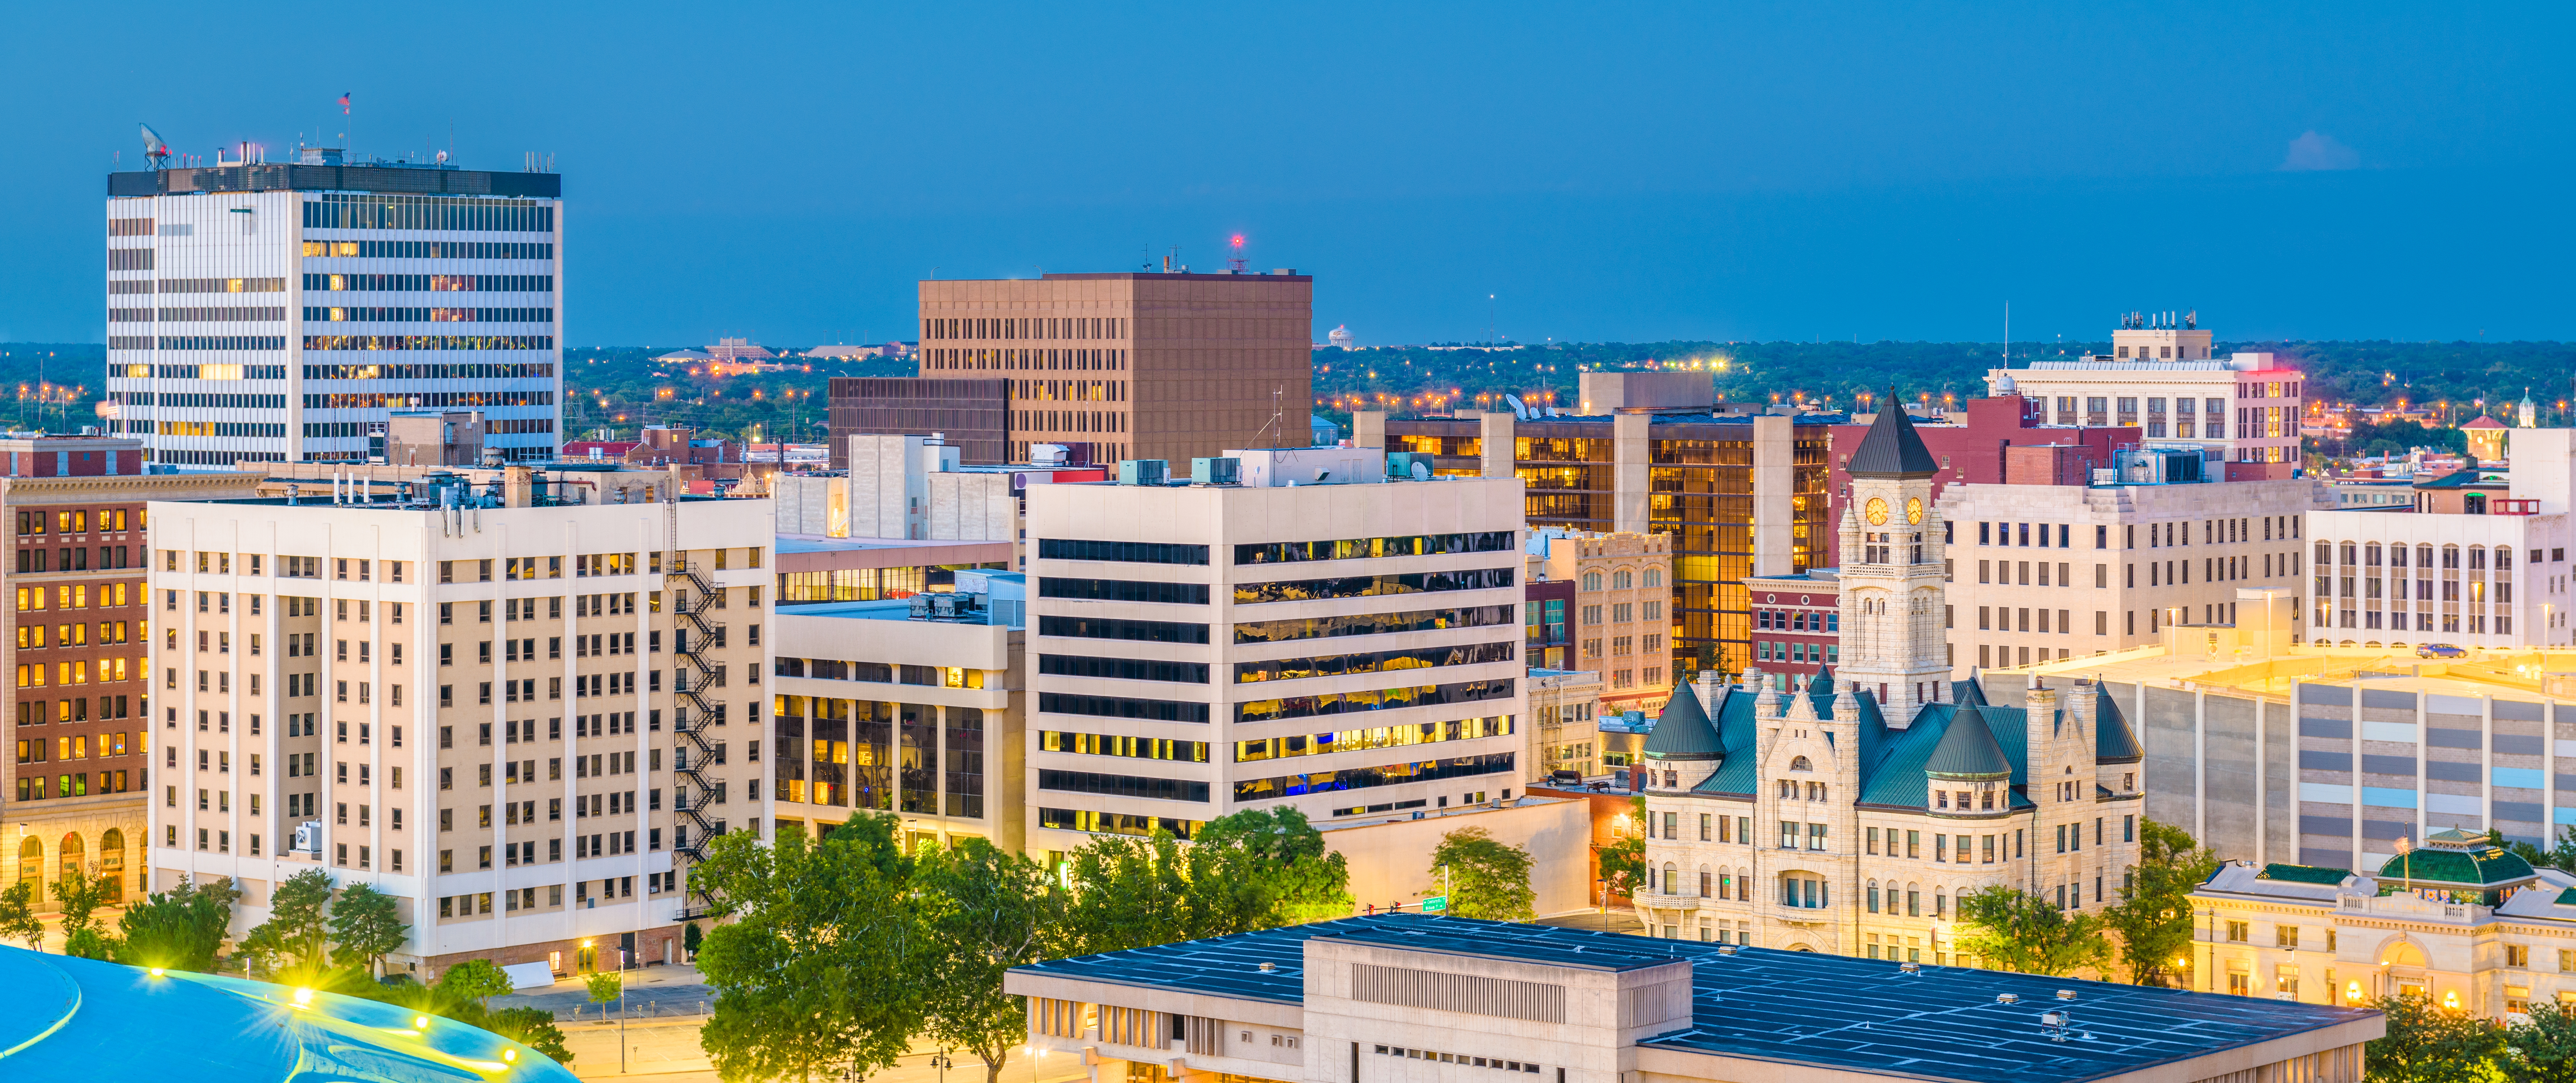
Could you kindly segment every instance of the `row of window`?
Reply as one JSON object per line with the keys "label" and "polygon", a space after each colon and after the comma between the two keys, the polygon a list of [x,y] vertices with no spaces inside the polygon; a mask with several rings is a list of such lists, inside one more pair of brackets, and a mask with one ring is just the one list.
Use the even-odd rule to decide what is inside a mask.
{"label": "row of window", "polygon": [[[257,409],[282,410],[286,408],[286,396],[282,394],[204,393],[158,393],[147,391],[120,391],[111,393],[110,398],[123,404],[147,406],[155,405],[207,409]],[[274,376],[264,376],[260,378],[285,379],[284,367],[240,366],[243,370],[266,369],[274,372]]]}
{"label": "row of window", "polygon": [[985,688],[991,678],[986,670],[822,659],[778,657],[773,661],[773,672],[779,676],[955,688]]}
{"label": "row of window", "polygon": [[1039,581],[1040,598],[1201,605],[1209,603],[1209,589],[1207,584],[1042,577]]}
{"label": "row of window", "polygon": [[[166,294],[219,293],[252,293],[285,292],[287,280],[282,277],[159,279],[156,292]],[[108,291],[112,295],[152,294],[156,291],[156,281],[151,279],[111,280]]]}
{"label": "row of window", "polygon": [[152,322],[156,319],[166,322],[268,322],[286,320],[286,310],[283,306],[270,307],[178,307],[109,309],[109,322]]}
{"label": "row of window", "polygon": [[554,309],[542,307],[337,307],[309,306],[303,309],[305,321],[344,322],[550,322],[554,319]]}
{"label": "row of window", "polygon": [[1021,371],[1026,370],[1124,370],[1127,351],[1122,349],[928,349],[921,352],[923,368],[929,370]]}
{"label": "row of window", "polygon": [[1235,603],[1242,604],[1312,600],[1506,588],[1516,585],[1516,568],[1495,568],[1432,572],[1238,584],[1233,587]]}
{"label": "row of window", "polygon": [[1162,543],[1046,538],[1039,541],[1039,556],[1043,559],[1058,559],[1203,566],[1209,563],[1209,547],[1202,544]]}
{"label": "row of window", "polygon": [[283,351],[288,344],[285,336],[128,336],[110,336],[108,347],[112,350],[162,350],[167,351],[200,350]]}
{"label": "row of window", "polygon": [[1236,706],[1236,721],[1247,722],[1322,716],[1421,706],[1471,703],[1510,697],[1516,684],[1511,678],[1323,694],[1244,702]]}
{"label": "row of window", "polygon": [[[2415,545],[2414,567],[2429,570],[2436,567],[2437,551],[2440,568],[2482,570],[2488,568],[2491,551],[2493,567],[2502,575],[2509,575],[2514,565],[2515,548],[2511,546],[2488,547],[2473,545],[2464,548],[2455,544],[2434,545],[2428,543]],[[2320,571],[2338,562],[2334,558],[2340,553],[2340,564],[2348,574],[2352,567],[2381,567],[2384,552],[2387,567],[2409,567],[2408,546],[2402,543],[2392,543],[2383,548],[2380,543],[2331,542],[2321,541],[2315,544],[2314,552]],[[2565,561],[2565,548],[2549,549],[2551,562]],[[2529,551],[2529,563],[2542,564],[2543,550],[2535,548]]]}
{"label": "row of window", "polygon": [[1070,340],[1115,339],[1126,337],[1128,320],[1120,317],[1028,318],[948,318],[923,320],[922,337],[926,340],[957,339],[1065,339]]}
{"label": "row of window", "polygon": [[533,335],[305,335],[302,347],[307,350],[386,350],[390,351],[499,350],[552,350],[555,342],[553,336]]}
{"label": "row of window", "polygon": [[1760,640],[1755,642],[1757,660],[1801,664],[1839,665],[1838,644],[1822,644],[1797,641],[1778,641]]}
{"label": "row of window", "polygon": [[495,391],[480,390],[457,392],[374,392],[307,394],[303,396],[305,409],[390,409],[412,407],[550,406],[555,404],[555,393],[551,391]]}
{"label": "row of window", "polygon": [[[44,649],[48,647],[83,647],[92,645],[91,625],[87,623],[62,624],[50,626],[36,623],[20,623],[16,625],[16,645],[22,650]],[[95,644],[104,645],[132,642],[134,633],[134,621],[102,621],[96,623]],[[49,626],[53,632],[49,638]]]}
{"label": "row of window", "polygon": [[1475,739],[1511,735],[1516,729],[1516,716],[1502,715],[1393,726],[1238,741],[1235,745],[1234,762],[1255,762],[1282,758]]}
{"label": "row of window", "polygon": [[1186,780],[1050,769],[1040,769],[1038,788],[1045,790],[1112,796],[1205,803],[1209,798],[1209,783],[1199,780]]}
{"label": "row of window", "polygon": [[1244,544],[1235,546],[1234,563],[1238,565],[1312,561],[1501,552],[1517,548],[1517,531],[1490,531],[1338,540]]}
{"label": "row of window", "polygon": [[1209,668],[1207,663],[1046,654],[1039,657],[1039,672],[1043,674],[1181,683],[1208,684]]}
{"label": "row of window", "polygon": [[477,364],[339,364],[302,366],[306,380],[365,380],[388,379],[427,380],[438,379],[506,379],[549,378],[555,375],[556,367],[550,363],[481,363]]}
{"label": "row of window", "polygon": [[552,292],[555,283],[553,275],[494,275],[448,274],[305,273],[302,286],[308,291],[435,292]]}
{"label": "row of window", "polygon": [[1120,619],[1064,617],[1048,615],[1039,619],[1039,633],[1044,636],[1205,645],[1209,642],[1209,630],[1207,624]]}
{"label": "row of window", "polygon": [[1098,717],[1205,723],[1210,720],[1210,706],[1203,702],[1174,701],[1043,692],[1039,697],[1039,710],[1043,713]]}
{"label": "row of window", "polygon": [[1516,657],[1516,643],[1510,640],[1491,643],[1354,653],[1236,663],[1233,681],[1238,684],[1379,672],[1388,672],[1511,661]]}
{"label": "row of window", "polygon": [[58,510],[49,514],[42,511],[19,511],[16,515],[16,532],[20,537],[43,536],[50,532],[64,535],[89,533],[94,521],[99,532],[125,532],[130,525],[137,529],[143,526],[147,513],[144,509],[121,509],[101,508],[93,512],[87,509]]}
{"label": "row of window", "polygon": [[1312,794],[1481,776],[1514,771],[1516,753],[1508,752],[1475,756],[1402,763],[1334,771],[1324,771],[1234,782],[1234,798],[1238,801],[1261,800]]}
{"label": "row of window", "polygon": [[1208,763],[1209,743],[1202,741],[1048,730],[1039,733],[1041,751],[1166,761]]}
{"label": "row of window", "polygon": [[[394,195],[329,192],[302,203],[305,229],[353,229],[528,232],[549,233],[555,230],[555,207],[548,203],[500,198]],[[428,245],[454,259],[453,250],[465,246],[455,242],[392,242],[407,245]],[[307,242],[307,255],[356,255],[333,248],[324,252],[313,251],[313,245],[389,242]],[[398,254],[413,255],[408,249]]]}

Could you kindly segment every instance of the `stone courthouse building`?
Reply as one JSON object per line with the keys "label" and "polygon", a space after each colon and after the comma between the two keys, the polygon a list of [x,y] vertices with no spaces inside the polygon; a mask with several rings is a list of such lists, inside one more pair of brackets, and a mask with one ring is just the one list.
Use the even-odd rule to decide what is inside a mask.
{"label": "stone courthouse building", "polygon": [[1958,963],[1952,928],[1959,896],[1992,886],[2016,887],[2072,910],[2112,904],[2135,864],[2141,807],[2139,743],[2113,701],[2091,684],[2029,688],[2022,707],[1991,704],[1974,680],[1950,684],[1941,654],[1944,526],[1930,500],[1935,463],[1901,411],[1885,411],[1851,458],[1852,491],[1843,529],[1841,675],[1827,670],[1783,693],[1752,670],[1735,686],[1705,675],[1692,694],[1675,693],[1644,748],[1647,883],[1633,898],[1651,935],[1942,964]]}

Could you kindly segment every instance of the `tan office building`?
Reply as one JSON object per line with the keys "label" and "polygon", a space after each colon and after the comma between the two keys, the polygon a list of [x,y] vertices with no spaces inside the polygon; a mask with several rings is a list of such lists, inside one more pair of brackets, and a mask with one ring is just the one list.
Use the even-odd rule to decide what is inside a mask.
{"label": "tan office building", "polygon": [[1045,275],[1039,279],[922,281],[919,285],[923,377],[1003,377],[1011,380],[1008,461],[1028,461],[1031,444],[1064,444],[1092,462],[1164,458],[1185,472],[1190,458],[1219,456],[1225,448],[1303,446],[1310,441],[1312,278],[1284,270],[1264,274],[1114,273]]}

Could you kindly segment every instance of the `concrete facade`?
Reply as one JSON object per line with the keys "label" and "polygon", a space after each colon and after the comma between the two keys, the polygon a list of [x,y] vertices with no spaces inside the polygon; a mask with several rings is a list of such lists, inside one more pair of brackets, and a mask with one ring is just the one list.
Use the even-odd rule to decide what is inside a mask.
{"label": "concrete facade", "polygon": [[1318,823],[1507,799],[1518,788],[1526,702],[1522,682],[1520,483],[1509,479],[1362,480],[1347,484],[1243,486],[1044,485],[1028,489],[1034,707],[1028,725],[1036,742],[1055,732],[1072,748],[1113,749],[1152,742],[1150,755],[1032,749],[1028,844],[1033,851],[1073,851],[1093,832],[1188,834],[1197,824],[1242,808],[1292,804]]}
{"label": "concrete facade", "polygon": [[1180,464],[1230,448],[1302,444],[1310,438],[1312,278],[1282,270],[1266,274],[1115,273],[1053,274],[1025,280],[932,280],[919,283],[922,335],[921,376],[1010,379],[1007,461],[1027,461],[1031,443],[1081,445],[1092,463],[1156,458]]}
{"label": "concrete facade", "polygon": [[1030,750],[1024,715],[1024,628],[987,607],[981,620],[915,620],[907,600],[798,606],[779,614],[773,713],[779,746],[773,765],[773,814],[781,827],[793,825],[813,835],[845,821],[858,810],[900,813],[911,836],[946,843],[960,836],[984,837],[1007,851],[1024,848],[1026,771]]}
{"label": "concrete facade", "polygon": [[2283,591],[2296,597],[2304,592],[2308,513],[2331,507],[2321,484],[2305,479],[2184,484],[2084,485],[1965,484],[1948,486],[1939,506],[1951,538],[1945,621],[1949,633],[1948,669],[1958,679],[1978,668],[2011,668],[2156,644],[2166,624],[2235,623],[2239,589]]}
{"label": "concrete facade", "polygon": [[1658,711],[1671,690],[1670,656],[1672,548],[1670,535],[1629,532],[1602,534],[1553,531],[1546,537],[1547,557],[1530,561],[1550,580],[1575,584],[1575,656],[1568,666],[1602,674],[1602,709],[1613,714],[1629,710]]}
{"label": "concrete facade", "polygon": [[2209,355],[2210,332],[2189,326],[2129,320],[2114,333],[2114,355],[2034,360],[2026,368],[1992,369],[1986,379],[1994,396],[2017,394],[2038,402],[2056,425],[2140,426],[2146,440],[2191,441],[2215,451],[2226,463],[2298,464],[2305,377],[2271,353],[2239,353],[2222,360]]}
{"label": "concrete facade", "polygon": [[2576,513],[2576,430],[2515,429],[2515,458],[2501,492],[2462,494],[2464,475],[2418,479],[2411,512],[2321,511],[2309,516],[2314,562],[2311,621],[2316,637],[2344,645],[2436,643],[2495,648],[2576,643],[2569,617],[2571,602],[2571,513]]}
{"label": "concrete facade", "polygon": [[762,830],[766,815],[770,592],[768,506],[754,501],[683,500],[677,504],[534,506],[519,468],[500,500],[453,507],[270,500],[152,504],[156,785],[149,796],[152,887],[184,877],[231,876],[246,889],[239,928],[259,923],[276,882],[311,868],[394,895],[411,937],[389,965],[436,969],[467,957],[579,967],[562,945],[585,938],[650,956],[694,907],[685,874],[709,837],[733,829]]}

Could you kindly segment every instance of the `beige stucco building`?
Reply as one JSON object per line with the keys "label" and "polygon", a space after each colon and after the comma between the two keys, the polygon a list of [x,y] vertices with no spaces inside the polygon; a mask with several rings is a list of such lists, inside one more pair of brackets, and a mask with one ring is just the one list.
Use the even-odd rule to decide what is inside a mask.
{"label": "beige stucco building", "polygon": [[677,955],[678,922],[704,911],[686,875],[712,835],[766,827],[770,618],[771,511],[766,501],[701,499],[620,505],[537,499],[529,469],[512,467],[491,497],[429,477],[405,503],[357,503],[321,498],[152,503],[153,775],[147,835],[154,890],[186,877],[232,876],[244,890],[237,931],[264,921],[277,882],[311,869],[392,895],[410,937],[389,965],[436,969],[463,958],[552,963],[565,970]]}
{"label": "beige stucco building", "polygon": [[2141,477],[2087,485],[1955,484],[1944,489],[1939,509],[1951,532],[1948,593],[1949,667],[1954,675],[2106,653],[2157,643],[2165,624],[2235,623],[2238,589],[2265,589],[2299,593],[2306,583],[2305,515],[2332,507],[2321,483],[2305,479],[2226,481],[2195,451],[2134,453],[2133,458],[2181,458],[2188,471],[2166,471],[2164,462],[2122,465]]}

